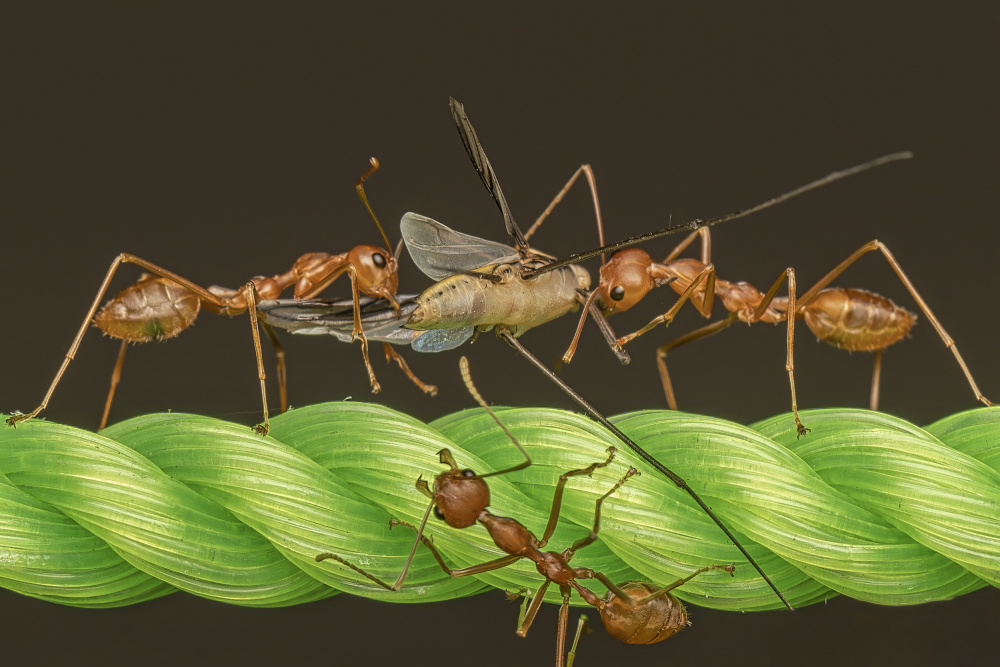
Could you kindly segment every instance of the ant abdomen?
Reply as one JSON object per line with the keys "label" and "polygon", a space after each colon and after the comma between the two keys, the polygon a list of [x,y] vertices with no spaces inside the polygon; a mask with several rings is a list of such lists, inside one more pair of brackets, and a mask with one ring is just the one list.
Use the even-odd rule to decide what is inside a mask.
{"label": "ant abdomen", "polygon": [[644,602],[642,600],[658,590],[647,582],[628,582],[619,586],[631,599],[625,600],[609,590],[600,609],[603,625],[608,633],[619,640],[631,644],[652,644],[667,639],[689,625],[686,609],[680,601],[668,592],[664,592],[660,596]]}
{"label": "ant abdomen", "polygon": [[103,332],[115,338],[138,343],[165,340],[176,336],[193,324],[200,311],[200,299],[189,290],[168,279],[146,274],[136,283],[123,290],[107,303],[94,319],[94,324]]}
{"label": "ant abdomen", "polygon": [[818,338],[836,347],[853,351],[873,351],[885,348],[906,336],[915,324],[916,316],[888,299],[867,290],[847,288],[828,288],[819,292],[802,311],[806,324]]}

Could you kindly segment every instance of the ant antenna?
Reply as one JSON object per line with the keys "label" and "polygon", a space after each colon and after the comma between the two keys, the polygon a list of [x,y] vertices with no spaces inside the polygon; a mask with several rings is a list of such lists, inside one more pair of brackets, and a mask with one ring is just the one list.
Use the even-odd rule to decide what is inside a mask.
{"label": "ant antenna", "polygon": [[488,406],[476,388],[472,380],[467,358],[463,355],[460,359],[460,369],[462,377],[467,389],[474,399],[492,418],[508,437],[517,447],[525,457],[525,461],[514,467],[507,469],[479,475],[475,476],[480,479],[516,471],[526,468],[531,465],[531,458],[521,444],[505,425]]}
{"label": "ant antenna", "polygon": [[363,185],[366,180],[379,169],[381,163],[374,157],[370,157],[371,166],[359,179],[356,184],[356,190],[359,197],[375,223],[383,239],[386,250],[390,250],[392,246],[381,224],[368,200],[364,191]]}

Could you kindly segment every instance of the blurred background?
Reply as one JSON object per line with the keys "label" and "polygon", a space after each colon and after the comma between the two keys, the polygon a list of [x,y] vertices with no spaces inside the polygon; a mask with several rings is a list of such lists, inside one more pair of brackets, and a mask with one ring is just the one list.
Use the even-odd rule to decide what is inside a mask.
{"label": "blurred background", "polygon": [[[355,194],[354,183],[375,155],[383,165],[365,189],[395,243],[401,214],[414,210],[470,234],[504,242],[502,218],[467,159],[448,112],[449,95],[463,101],[521,226],[527,228],[581,163],[594,165],[608,240],[747,207],[835,170],[903,149],[917,156],[822,189],[752,217],[714,228],[713,258],[721,278],[767,287],[786,266],[794,266],[803,290],[873,237],[885,241],[955,341],[986,396],[1000,396],[996,300],[998,118],[996,4],[837,3],[820,7],[777,2],[496,5],[441,2],[423,6],[371,1],[362,3],[23,4],[2,9],[0,53],[4,103],[0,135],[1,279],[7,293],[0,342],[0,411],[30,410],[38,404],[116,253],[131,252],[203,285],[239,286],[254,275],[281,273],[305,252],[339,253],[380,238]],[[356,661],[432,664],[471,659],[482,665],[551,661],[556,609],[546,609],[526,641],[514,637],[516,610],[498,593],[420,608],[338,597],[302,607],[265,611],[228,607],[182,594],[110,612],[74,610],[0,591],[7,659],[71,660],[76,664],[242,663]],[[693,608],[694,628],[656,647],[625,647],[599,630],[583,644],[577,665],[611,659],[637,665],[699,660],[701,664],[967,664],[986,657],[1000,595],[990,589],[950,602],[894,610],[841,599],[798,611],[738,615]],[[177,340],[131,348],[111,421],[155,411],[196,412],[250,425],[259,420],[259,392],[246,316],[229,320],[206,313]],[[735,327],[670,355],[670,367],[682,409],[749,423],[789,409],[783,326]],[[881,409],[922,425],[977,404],[956,363],[921,314],[912,336],[885,353]],[[671,325],[629,345],[632,365],[621,367],[591,326],[563,377],[607,414],[665,406],[653,358],[656,346],[705,322],[689,309]],[[285,336],[291,404],[372,399],[359,350],[329,339]],[[801,326],[795,357],[801,407],[867,406],[872,358],[828,348]],[[96,428],[119,345],[91,330],[44,415],[53,421]],[[566,399],[491,334],[467,347],[481,392],[493,403],[572,408]],[[458,377],[457,353],[405,355],[418,376],[441,387],[438,398],[424,397],[394,368],[383,367],[377,347],[373,359],[387,405],[427,420],[471,405]],[[560,257],[598,245],[589,193],[578,185],[532,242]],[[851,267],[836,284],[874,290],[915,311],[916,305],[880,256],[872,254]],[[552,364],[573,336],[574,316],[525,334],[521,341]],[[673,304],[674,293],[664,288],[612,322],[619,334],[634,330]],[[430,283],[403,254],[400,291],[418,292]],[[140,270],[125,265],[108,295],[136,281]],[[665,238],[646,247],[656,257],[664,257],[677,240]],[[326,293],[347,296],[346,278]]]}

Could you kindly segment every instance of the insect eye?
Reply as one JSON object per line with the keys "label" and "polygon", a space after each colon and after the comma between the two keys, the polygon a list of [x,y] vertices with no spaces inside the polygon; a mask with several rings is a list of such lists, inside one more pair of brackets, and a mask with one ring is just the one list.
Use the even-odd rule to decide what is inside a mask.
{"label": "insect eye", "polygon": [[625,288],[619,285],[610,290],[610,296],[612,300],[617,301],[621,301],[625,296]]}
{"label": "insect eye", "polygon": [[437,506],[435,506],[434,509],[434,514],[438,519],[443,520],[445,519],[445,516],[442,510]]}
{"label": "insect eye", "polygon": [[371,257],[373,264],[378,268],[385,268],[387,263],[385,257],[380,253],[373,253]]}
{"label": "insect eye", "polygon": [[469,469],[466,469],[462,471],[462,475],[467,478],[471,478],[476,476],[476,474],[473,470]]}

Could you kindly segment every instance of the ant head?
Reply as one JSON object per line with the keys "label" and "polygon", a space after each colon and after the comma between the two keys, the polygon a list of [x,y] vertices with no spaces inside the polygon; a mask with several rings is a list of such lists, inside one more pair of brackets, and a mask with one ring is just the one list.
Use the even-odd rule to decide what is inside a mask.
{"label": "ant head", "polygon": [[451,468],[436,477],[432,496],[435,506],[434,515],[443,520],[450,526],[456,528],[464,528],[474,525],[480,515],[490,502],[490,494],[488,484],[471,470],[458,468],[449,450],[445,449],[439,453],[442,462],[448,464]]}
{"label": "ant head", "polygon": [[608,591],[600,608],[603,625],[608,633],[621,641],[631,644],[652,644],[669,638],[689,624],[686,610],[682,603],[667,591],[649,600],[644,599],[658,590],[647,582],[627,582],[619,587],[631,598],[626,600]]}
{"label": "ant head", "polygon": [[381,248],[371,245],[358,245],[349,252],[348,261],[354,268],[357,274],[359,289],[369,296],[387,298],[394,297],[398,288],[397,260],[392,254]]}
{"label": "ant head", "polygon": [[649,254],[638,248],[627,248],[616,253],[600,268],[600,282],[597,288],[605,310],[614,312],[627,310],[637,303],[657,285],[649,270],[655,262]]}

